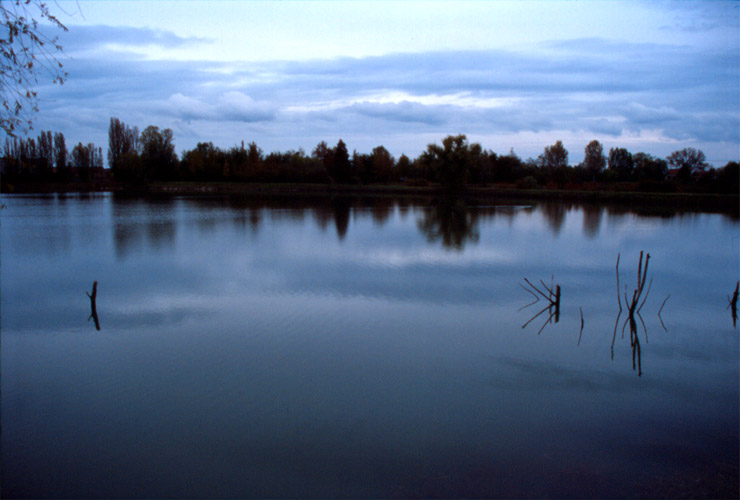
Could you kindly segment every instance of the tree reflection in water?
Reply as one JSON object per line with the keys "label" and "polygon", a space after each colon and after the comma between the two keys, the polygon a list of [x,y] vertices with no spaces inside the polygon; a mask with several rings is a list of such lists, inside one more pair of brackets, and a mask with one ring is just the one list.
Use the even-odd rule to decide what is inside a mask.
{"label": "tree reflection in water", "polygon": [[337,234],[341,241],[345,238],[349,226],[350,214],[350,201],[346,198],[338,197],[333,199],[331,203]]}
{"label": "tree reflection in water", "polygon": [[440,240],[445,248],[462,251],[468,241],[476,243],[480,236],[478,226],[479,211],[477,207],[469,207],[464,199],[444,197],[437,200],[432,204],[424,209],[422,217],[417,222],[417,226],[431,244]]}

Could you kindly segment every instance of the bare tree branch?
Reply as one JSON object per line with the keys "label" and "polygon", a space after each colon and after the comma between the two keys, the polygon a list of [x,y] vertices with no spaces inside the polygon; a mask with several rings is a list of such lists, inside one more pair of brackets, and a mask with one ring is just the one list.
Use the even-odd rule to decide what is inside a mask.
{"label": "bare tree branch", "polygon": [[25,132],[32,128],[32,114],[38,110],[37,92],[33,89],[39,82],[40,75],[48,76],[53,84],[63,84],[68,77],[58,56],[64,53],[57,36],[49,36],[45,27],[50,26],[54,29],[69,31],[51,12],[47,4],[39,0],[0,1],[0,82],[0,94],[2,98],[2,106],[0,110],[0,126],[8,136],[15,137],[18,130]]}

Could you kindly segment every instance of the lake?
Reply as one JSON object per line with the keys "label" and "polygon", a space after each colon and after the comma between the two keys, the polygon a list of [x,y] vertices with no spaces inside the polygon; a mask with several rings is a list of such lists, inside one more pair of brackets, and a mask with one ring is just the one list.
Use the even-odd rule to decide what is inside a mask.
{"label": "lake", "polygon": [[[739,277],[740,222],[734,217],[713,213],[638,212],[625,207],[538,202],[532,205],[471,204],[459,199],[406,198],[182,196],[142,198],[110,194],[1,195],[1,481],[3,498],[381,498],[509,498],[738,497],[739,342],[729,303]],[[628,307],[639,285],[645,282],[630,322]],[[549,290],[561,289],[558,307]],[[90,312],[95,281],[95,318]]]}

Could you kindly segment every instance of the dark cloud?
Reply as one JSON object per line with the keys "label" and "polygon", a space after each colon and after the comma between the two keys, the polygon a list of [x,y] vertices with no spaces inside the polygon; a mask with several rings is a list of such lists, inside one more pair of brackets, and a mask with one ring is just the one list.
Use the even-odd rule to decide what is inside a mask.
{"label": "dark cloud", "polygon": [[452,106],[429,106],[418,103],[405,101],[395,103],[384,103],[362,102],[349,106],[346,110],[358,114],[391,121],[410,122],[433,125],[440,125],[447,122],[447,117],[454,111]]}
{"label": "dark cloud", "polygon": [[269,103],[259,102],[240,92],[232,91],[216,97],[213,102],[204,101],[178,93],[170,96],[164,108],[165,112],[189,122],[193,120],[224,121],[249,122],[269,121],[275,119],[275,110]]}
{"label": "dark cloud", "polygon": [[66,53],[74,57],[75,53],[94,51],[116,46],[123,51],[126,47],[131,48],[151,47],[174,48],[210,42],[210,39],[198,37],[182,37],[168,31],[139,27],[121,27],[101,25],[75,25],[66,33],[59,34],[59,41]]}
{"label": "dark cloud", "polygon": [[719,1],[707,2],[695,2],[667,2],[662,6],[673,11],[673,22],[659,28],[668,32],[679,30],[691,33],[705,33],[710,31],[729,28],[736,29],[740,6],[737,2],[723,2]]}
{"label": "dark cloud", "polygon": [[715,84],[738,74],[736,56],[733,52],[707,54],[692,47],[678,47],[666,45],[620,43],[597,39],[583,39],[546,44],[541,50],[525,53],[510,51],[468,51],[432,52],[417,54],[395,54],[383,56],[292,63],[284,64],[281,69],[288,84],[305,85],[321,82],[322,86],[346,91],[385,88],[402,90],[417,94],[460,92],[498,92],[524,94],[531,92],[630,92],[693,88],[703,84]]}

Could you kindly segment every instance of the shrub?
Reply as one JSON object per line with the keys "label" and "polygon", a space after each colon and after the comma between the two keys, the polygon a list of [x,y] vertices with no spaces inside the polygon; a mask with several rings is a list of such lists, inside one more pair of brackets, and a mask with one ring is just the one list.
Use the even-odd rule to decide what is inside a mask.
{"label": "shrub", "polygon": [[676,185],[672,183],[664,181],[657,181],[644,179],[639,181],[638,186],[638,191],[642,192],[665,193],[670,193],[676,191]]}
{"label": "shrub", "polygon": [[517,180],[516,185],[518,189],[536,189],[538,185],[537,181],[532,175]]}

